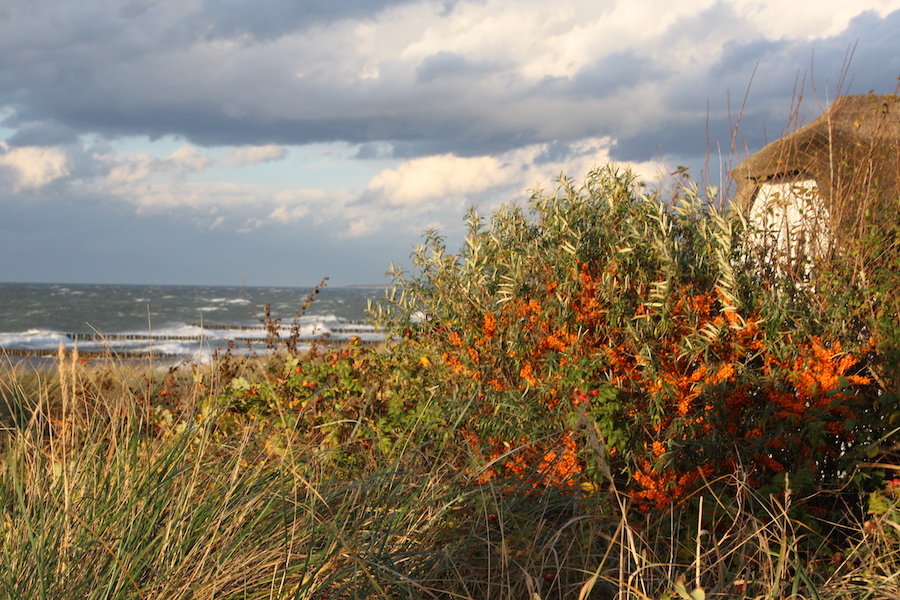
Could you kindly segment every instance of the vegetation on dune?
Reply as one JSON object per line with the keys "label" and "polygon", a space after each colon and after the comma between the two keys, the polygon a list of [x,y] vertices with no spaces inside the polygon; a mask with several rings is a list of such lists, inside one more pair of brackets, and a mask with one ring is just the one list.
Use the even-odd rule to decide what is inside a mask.
{"label": "vegetation on dune", "polygon": [[161,373],[110,360],[85,366],[76,356],[61,354],[55,372],[32,372],[10,366],[3,378],[4,418],[0,586],[7,597],[50,598],[779,598],[891,598],[900,592],[894,576],[900,566],[900,486],[895,445],[900,424],[896,291],[896,222],[862,232],[849,250],[815,266],[815,284],[769,273],[747,241],[751,228],[736,211],[719,210],[685,178],[664,195],[646,192],[629,172],[610,166],[593,171],[580,186],[563,178],[553,193],[536,192],[525,207],[504,207],[486,219],[470,212],[465,245],[453,253],[433,231],[415,251],[412,272],[394,271],[394,287],[371,315],[392,339],[384,349],[318,347],[248,359],[225,354],[209,366],[187,365]]}
{"label": "vegetation on dune", "polygon": [[468,391],[473,415],[499,415],[500,419],[470,419],[468,429],[482,441],[493,435],[506,444],[545,438],[555,432],[590,425],[607,449],[592,458],[595,467],[625,474],[631,497],[661,508],[684,497],[705,480],[738,478],[753,488],[781,487],[788,473],[795,491],[825,485],[844,486],[859,448],[877,442],[886,398],[868,373],[875,361],[875,331],[862,322],[838,327],[810,310],[812,291],[759,281],[755,269],[744,260],[740,231],[745,227],[736,214],[722,214],[699,198],[696,188],[682,187],[670,203],[637,195],[632,175],[606,167],[591,174],[581,191],[564,181],[556,195],[534,195],[530,213],[516,208],[500,211],[487,226],[471,213],[470,231],[461,255],[448,254],[440,238],[432,234],[414,257],[420,274],[408,282],[401,273],[395,294],[398,319],[392,329],[444,370],[436,378]]}

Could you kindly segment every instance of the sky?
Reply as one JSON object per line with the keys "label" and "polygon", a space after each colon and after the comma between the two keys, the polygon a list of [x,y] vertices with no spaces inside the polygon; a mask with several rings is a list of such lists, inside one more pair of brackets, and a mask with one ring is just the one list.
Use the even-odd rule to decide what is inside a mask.
{"label": "sky", "polygon": [[332,285],[383,284],[390,263],[404,264],[425,230],[438,229],[455,251],[462,241],[464,212],[473,205],[486,216],[503,203],[525,203],[534,188],[552,190],[560,172],[577,181],[593,168],[611,163],[629,167],[652,186],[682,165],[698,180],[723,185],[728,168],[783,134],[795,109],[802,122],[815,119],[838,93],[894,93],[900,74],[900,0],[556,0],[0,0],[0,281],[19,282],[309,286],[328,276]]}

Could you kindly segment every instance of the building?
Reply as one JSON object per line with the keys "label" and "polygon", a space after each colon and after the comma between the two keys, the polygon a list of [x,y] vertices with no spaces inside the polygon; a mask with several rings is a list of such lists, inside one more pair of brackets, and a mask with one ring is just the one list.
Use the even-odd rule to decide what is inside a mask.
{"label": "building", "polygon": [[900,105],[895,95],[866,94],[839,97],[819,118],[752,155],[732,172],[737,188],[733,203],[743,211],[752,227],[751,240],[763,260],[783,274],[808,279],[815,260],[826,259],[847,240],[865,230],[866,223],[877,215],[897,217],[900,197]]}

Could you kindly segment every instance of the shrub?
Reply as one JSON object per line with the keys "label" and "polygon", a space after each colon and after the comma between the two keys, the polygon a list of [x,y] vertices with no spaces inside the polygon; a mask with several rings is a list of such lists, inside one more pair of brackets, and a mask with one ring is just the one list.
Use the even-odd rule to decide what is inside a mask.
{"label": "shrub", "polygon": [[[860,328],[839,330],[831,325],[820,295],[786,281],[760,281],[743,240],[745,227],[740,215],[705,202],[696,186],[685,182],[666,200],[659,192],[646,193],[631,172],[610,166],[590,172],[581,188],[562,177],[555,193],[534,192],[527,207],[503,206],[487,221],[470,210],[466,240],[459,253],[449,253],[442,237],[431,231],[413,255],[414,273],[394,269],[394,287],[374,312],[379,324],[403,340],[401,349],[427,356],[433,378],[465,401],[444,404],[448,421],[462,424],[460,433],[489,455],[477,475],[521,471],[525,458],[546,482],[556,485],[588,469],[582,477],[599,478],[605,470],[643,506],[661,508],[687,496],[706,479],[761,488],[782,486],[787,474],[795,491],[846,484],[861,450],[870,447],[886,429],[878,405],[887,399],[866,371],[878,354],[870,339],[859,339]],[[562,451],[552,455],[570,465],[565,473],[546,467],[553,440],[570,439],[577,433],[582,441],[577,465]],[[604,444],[587,444],[594,435]]]}

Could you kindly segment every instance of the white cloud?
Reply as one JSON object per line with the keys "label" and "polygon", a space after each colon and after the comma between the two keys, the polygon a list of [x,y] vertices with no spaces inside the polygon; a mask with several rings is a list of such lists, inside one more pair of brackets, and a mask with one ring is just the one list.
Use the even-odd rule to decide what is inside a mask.
{"label": "white cloud", "polygon": [[115,195],[136,205],[140,213],[147,214],[170,213],[177,209],[189,209],[200,212],[213,212],[224,208],[251,207],[258,204],[261,193],[265,193],[265,188],[257,184],[244,184],[224,181],[214,182],[185,182],[175,185],[168,183],[152,183],[118,188],[111,190]]}
{"label": "white cloud", "polygon": [[120,158],[108,155],[101,155],[97,154],[93,157],[102,162],[113,164],[107,176],[107,182],[114,186],[130,184],[141,181],[149,177],[152,171],[152,163],[153,159],[147,154],[142,153],[140,154],[134,154]]}
{"label": "white cloud", "polygon": [[[434,19],[427,30],[404,49],[403,57],[417,61],[441,51],[456,52],[469,58],[501,62],[513,66],[518,75],[533,81],[548,77],[569,77],[605,52],[615,51],[636,45],[667,26],[667,16],[677,12],[656,12],[654,19],[631,19],[624,11],[640,10],[637,2],[607,2],[587,1],[552,3],[536,0],[516,2],[515,9],[505,2],[461,2],[446,19]],[[698,10],[696,1],[688,10]]]}
{"label": "white cloud", "polygon": [[[468,206],[476,205],[481,213],[489,213],[503,203],[525,201],[536,187],[552,192],[561,173],[578,183],[592,169],[610,163],[609,150],[613,142],[609,137],[583,139],[575,143],[555,144],[536,144],[492,156],[466,158],[449,155],[442,155],[410,160],[382,171],[372,178],[365,192],[358,201],[348,203],[340,208],[341,238],[365,237],[387,231],[413,241],[428,229],[435,229],[453,238],[460,234],[462,212]],[[648,182],[659,180],[661,167],[656,161],[626,165],[640,178]]]}
{"label": "white cloud", "polygon": [[310,211],[309,206],[303,205],[287,206],[289,205],[281,205],[276,208],[268,215],[267,220],[284,224],[297,222],[309,215]]}
{"label": "white cloud", "polygon": [[344,220],[344,210],[347,203],[355,199],[355,194],[346,190],[331,191],[322,189],[286,189],[271,195],[257,198],[253,210],[256,215],[245,220],[239,231],[248,232],[269,225],[291,225],[309,223],[318,225],[327,221]]}
{"label": "white cloud", "polygon": [[450,155],[442,155],[416,159],[404,163],[395,168],[387,169],[378,174],[370,181],[368,189],[384,199],[387,204],[393,206],[411,206],[437,198],[453,198],[483,191],[509,182],[512,175],[511,166],[494,157],[463,158]]}
{"label": "white cloud", "polygon": [[851,20],[865,10],[873,10],[882,17],[900,7],[900,0],[876,0],[863,3],[843,0],[817,0],[814,7],[806,2],[760,2],[756,0],[741,0],[734,3],[738,10],[753,25],[757,32],[763,33],[770,39],[790,38],[795,39],[806,39],[819,38],[836,35],[845,29]]}
{"label": "white cloud", "polygon": [[146,180],[155,175],[163,175],[177,179],[184,179],[188,174],[200,172],[215,164],[214,158],[201,154],[197,148],[186,144],[164,157],[154,157],[144,153],[129,154],[123,157],[108,155],[95,154],[93,158],[110,166],[110,170],[107,179],[108,184],[115,186],[132,184]]}
{"label": "white cloud", "polygon": [[334,190],[297,188],[283,190],[276,193],[269,202],[275,206],[265,221],[286,224],[297,222],[311,216],[314,222],[320,223],[330,219],[338,218],[342,215],[347,204],[356,198],[356,194],[348,190]]}
{"label": "white cloud", "polygon": [[340,234],[343,237],[349,238],[362,237],[375,231],[377,228],[370,225],[366,219],[358,219],[351,222],[345,231]]}
{"label": "white cloud", "polygon": [[53,181],[70,175],[66,153],[59,147],[22,147],[9,149],[5,143],[1,146],[7,151],[0,155],[0,173],[6,172],[14,191],[36,191]]}
{"label": "white cloud", "polygon": [[248,148],[235,149],[227,151],[226,156],[225,165],[231,167],[239,168],[245,166],[281,160],[287,156],[287,150],[281,146],[275,145],[266,145],[264,146],[255,146]]}
{"label": "white cloud", "polygon": [[[431,208],[434,204],[464,200],[490,203],[522,196],[537,183],[548,188],[561,172],[572,178],[580,178],[594,167],[610,163],[609,149],[613,141],[608,138],[586,138],[575,143],[566,144],[558,157],[553,158],[551,144],[537,144],[493,156],[467,158],[450,155],[434,156],[407,161],[394,168],[386,169],[371,179],[367,191],[382,204],[395,207],[410,207]],[[632,165],[633,170],[646,179],[653,179],[659,170],[659,165],[653,161]]]}
{"label": "white cloud", "polygon": [[[169,214],[181,209],[198,212],[214,213],[223,208],[253,206],[259,198],[269,193],[264,185],[233,182],[225,180],[213,181],[190,181],[189,176],[202,172],[216,164],[216,159],[202,153],[195,146],[185,145],[165,156],[152,156],[146,153],[134,153],[123,156],[107,154],[94,154],[93,159],[109,168],[106,178],[80,182],[84,187],[94,193],[106,194],[135,205],[140,214]],[[225,221],[220,214],[209,227],[221,228]]]}
{"label": "white cloud", "polygon": [[216,161],[212,158],[201,154],[197,148],[189,145],[186,145],[181,147],[168,156],[159,161],[160,170],[166,170],[181,173],[198,172],[203,170],[212,165]]}

